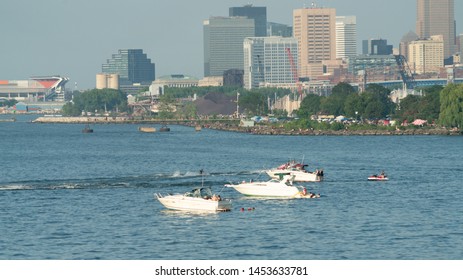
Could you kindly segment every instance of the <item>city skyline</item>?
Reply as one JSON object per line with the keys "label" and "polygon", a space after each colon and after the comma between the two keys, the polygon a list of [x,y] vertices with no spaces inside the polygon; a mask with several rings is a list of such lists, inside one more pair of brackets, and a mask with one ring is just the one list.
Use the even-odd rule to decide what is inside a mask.
{"label": "city skyline", "polygon": [[[172,74],[183,74],[203,78],[204,67],[202,22],[212,16],[228,16],[230,7],[240,7],[247,3],[227,0],[221,1],[204,0],[199,3],[179,0],[164,1],[135,0],[130,2],[114,1],[98,1],[46,0],[39,2],[6,0],[2,5],[2,11],[13,11],[0,17],[0,23],[3,28],[0,58],[0,80],[24,80],[32,76],[49,75],[59,75],[70,78],[69,88],[73,88],[77,82],[77,89],[95,88],[95,75],[101,71],[101,66],[111,54],[115,53],[120,49],[142,49],[156,66],[156,77]],[[374,38],[384,38],[398,49],[401,37],[410,31],[416,31],[416,0],[405,1],[393,0],[385,2],[377,0],[356,0],[352,1],[332,0],[317,1],[320,6],[335,8],[337,16],[357,16],[357,46],[362,40]],[[286,1],[269,0],[251,1],[256,7],[262,6],[267,7],[267,21],[292,25],[292,14],[294,9],[310,6],[311,1],[292,0]],[[455,14],[457,35],[463,33],[463,21]],[[463,10],[463,1],[455,1],[455,11]]]}

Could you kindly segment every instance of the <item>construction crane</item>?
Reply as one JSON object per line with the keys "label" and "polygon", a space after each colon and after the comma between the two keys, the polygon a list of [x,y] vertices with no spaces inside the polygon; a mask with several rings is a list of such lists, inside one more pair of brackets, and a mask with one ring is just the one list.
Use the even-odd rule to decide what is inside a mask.
{"label": "construction crane", "polygon": [[403,81],[404,85],[409,89],[413,89],[415,85],[415,82],[413,74],[404,56],[402,55],[394,55],[399,69],[399,72]]}
{"label": "construction crane", "polygon": [[292,55],[291,52],[290,48],[286,48],[286,53],[287,53],[291,68],[291,69],[293,76],[294,82],[296,83],[298,92],[300,97],[300,100],[302,100],[302,86],[299,79],[296,66]]}

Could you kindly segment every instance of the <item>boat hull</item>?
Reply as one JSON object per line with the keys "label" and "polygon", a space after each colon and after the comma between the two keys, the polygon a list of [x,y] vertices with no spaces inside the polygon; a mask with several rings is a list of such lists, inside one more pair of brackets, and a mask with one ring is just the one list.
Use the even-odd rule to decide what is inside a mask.
{"label": "boat hull", "polygon": [[149,133],[153,133],[156,132],[156,128],[152,127],[140,127],[137,129],[141,132]]}
{"label": "boat hull", "polygon": [[229,185],[237,191],[244,195],[249,196],[271,197],[286,198],[294,198],[301,192],[298,188],[294,186],[288,186],[283,183],[259,182],[254,183],[244,183],[236,185]]}
{"label": "boat hull", "polygon": [[317,173],[299,171],[283,170],[277,169],[273,169],[271,170],[267,170],[266,172],[270,177],[274,179],[278,179],[280,175],[278,174],[288,174],[295,177],[293,177],[293,181],[298,182],[320,182],[322,179],[322,177],[317,175],[315,174]]}
{"label": "boat hull", "polygon": [[169,209],[185,211],[198,211],[219,212],[230,211],[232,206],[231,200],[227,200],[215,201],[208,199],[198,198],[192,197],[188,197],[181,195],[175,195],[163,196],[157,195],[156,197],[162,205]]}
{"label": "boat hull", "polygon": [[373,177],[368,177],[368,181],[387,181],[390,179],[386,177],[386,178],[375,177],[371,176]]}

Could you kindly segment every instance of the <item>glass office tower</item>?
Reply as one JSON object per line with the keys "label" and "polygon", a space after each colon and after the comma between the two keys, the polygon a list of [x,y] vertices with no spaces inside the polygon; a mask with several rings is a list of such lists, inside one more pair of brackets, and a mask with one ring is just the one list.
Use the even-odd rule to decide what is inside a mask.
{"label": "glass office tower", "polygon": [[263,37],[267,36],[267,20],[266,7],[255,7],[250,4],[242,7],[229,7],[229,16],[232,17],[238,16],[242,16],[246,17],[250,19],[254,19],[255,25],[255,35],[252,37]]}
{"label": "glass office tower", "polygon": [[108,59],[106,63],[102,65],[102,72],[108,74],[119,74],[119,84],[122,85],[137,84],[150,85],[155,78],[155,64],[144,54],[142,49],[120,49],[117,54],[113,54],[111,59]]}

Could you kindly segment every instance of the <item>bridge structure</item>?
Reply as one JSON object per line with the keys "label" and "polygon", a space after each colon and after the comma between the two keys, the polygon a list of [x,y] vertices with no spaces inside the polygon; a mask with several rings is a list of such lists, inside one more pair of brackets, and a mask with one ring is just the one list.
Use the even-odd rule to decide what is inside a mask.
{"label": "bridge structure", "polygon": [[[448,83],[448,79],[415,79],[414,82],[414,88],[419,87],[426,87],[438,85],[442,86],[446,86]],[[387,88],[402,88],[403,84],[403,80],[391,80],[387,81],[371,81],[366,84],[377,84],[383,86]],[[453,80],[455,84],[463,84],[463,78]]]}

